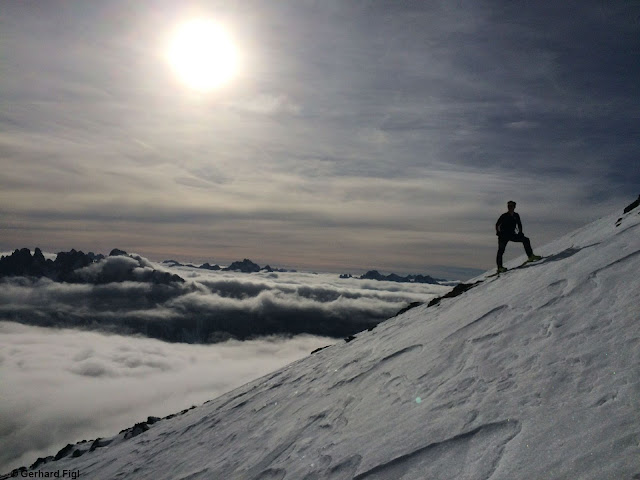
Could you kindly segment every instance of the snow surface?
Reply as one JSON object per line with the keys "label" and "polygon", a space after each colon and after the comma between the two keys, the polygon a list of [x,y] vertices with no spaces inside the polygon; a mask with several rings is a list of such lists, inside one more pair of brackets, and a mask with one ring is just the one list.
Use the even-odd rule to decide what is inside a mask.
{"label": "snow surface", "polygon": [[[443,299],[437,307],[423,305],[360,334],[350,343],[341,342],[185,413],[152,424],[147,431],[127,440],[120,433],[108,444],[73,459],[74,448],[81,454],[82,444],[68,450],[65,458],[38,467],[43,472],[80,471],[80,478],[95,479],[353,479],[533,479],[640,479],[640,310],[637,298],[640,291],[640,216],[636,208],[617,222],[618,213],[597,221],[535,251],[546,259],[497,277],[479,276],[480,283],[457,298]],[[518,258],[506,266],[518,266],[524,259]]]}

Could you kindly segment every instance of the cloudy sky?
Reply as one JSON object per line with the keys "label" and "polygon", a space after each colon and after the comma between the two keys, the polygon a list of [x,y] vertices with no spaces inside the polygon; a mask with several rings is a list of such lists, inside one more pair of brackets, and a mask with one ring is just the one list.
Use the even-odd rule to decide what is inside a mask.
{"label": "cloudy sky", "polygon": [[[355,1],[209,1],[2,1],[0,14],[0,250],[38,246],[49,251],[79,249],[105,252],[116,246],[160,261],[165,258],[222,263],[247,257],[259,263],[331,271],[379,269],[386,272],[427,273],[441,267],[488,269],[494,266],[496,245],[493,225],[509,199],[514,199],[535,247],[626,204],[638,196],[640,140],[640,8],[636,1]],[[225,84],[209,90],[193,89],[167,57],[178,26],[193,18],[209,18],[223,28],[234,48],[235,67]],[[508,255],[522,254],[519,245],[509,247]]]}

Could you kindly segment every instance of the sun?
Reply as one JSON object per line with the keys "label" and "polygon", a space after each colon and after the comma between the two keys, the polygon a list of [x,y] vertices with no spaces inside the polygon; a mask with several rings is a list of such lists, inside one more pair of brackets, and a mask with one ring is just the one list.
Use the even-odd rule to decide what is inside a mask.
{"label": "sun", "polygon": [[237,74],[238,60],[238,53],[235,45],[230,36],[220,25],[209,19],[200,18],[188,21],[180,25],[175,31],[170,41],[167,56],[169,63],[182,82],[193,89],[204,92],[218,88],[228,83]]}

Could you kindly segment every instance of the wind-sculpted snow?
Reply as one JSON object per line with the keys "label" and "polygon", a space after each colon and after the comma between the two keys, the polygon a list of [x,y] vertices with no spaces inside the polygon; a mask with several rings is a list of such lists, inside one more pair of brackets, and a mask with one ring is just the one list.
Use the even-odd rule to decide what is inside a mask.
{"label": "wind-sculpted snow", "polygon": [[339,280],[333,275],[318,275],[291,273],[253,273],[216,272],[184,267],[165,271],[158,265],[138,256],[115,255],[84,265],[65,276],[68,281],[55,281],[49,277],[15,276],[0,279],[0,318],[37,326],[87,328],[126,334],[138,334],[171,342],[213,343],[231,338],[243,340],[273,334],[287,335],[310,334],[340,338],[373,326],[391,316],[412,301],[425,301],[448,289],[440,285],[408,284],[401,287],[389,282],[363,282],[355,279]]}
{"label": "wind-sculpted snow", "polygon": [[[429,478],[444,479],[475,478],[480,479],[490,479],[498,466],[506,445],[520,432],[521,427],[518,421],[505,421],[482,425],[472,430],[425,446],[377,466],[354,477],[354,480],[382,480],[406,478],[420,478],[428,471]],[[459,457],[472,458],[474,462],[455,462],[454,459]]]}
{"label": "wind-sculpted snow", "polygon": [[[349,343],[340,342],[174,418],[155,423],[138,436],[74,458],[74,445],[59,459],[33,468],[45,472],[76,468],[89,478],[190,479],[224,478],[229,479],[444,479],[485,480],[542,479],[618,480],[640,478],[640,404],[640,327],[637,294],[640,289],[640,216],[632,209],[617,222],[614,214],[536,250],[548,260],[492,278],[486,274],[471,281],[478,284],[456,297],[442,298],[438,304],[419,306],[357,335]],[[520,265],[521,257],[507,267]]]}

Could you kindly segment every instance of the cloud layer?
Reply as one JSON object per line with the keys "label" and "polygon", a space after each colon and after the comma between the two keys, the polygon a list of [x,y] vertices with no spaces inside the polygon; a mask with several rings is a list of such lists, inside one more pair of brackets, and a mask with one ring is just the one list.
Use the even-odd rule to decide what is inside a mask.
{"label": "cloud layer", "polygon": [[149,281],[151,272],[169,277],[160,266],[140,257],[115,256],[107,258],[73,272],[74,276],[85,281],[97,282],[106,278],[127,280],[93,284],[56,282],[47,278],[7,277],[0,280],[0,317],[31,325],[86,328],[125,334],[138,334],[172,342],[211,343],[232,338],[241,340],[275,334],[282,335],[309,334],[337,337],[353,334],[388,318],[412,301],[425,301],[448,289],[440,285],[409,284],[341,279],[332,274],[308,274],[287,272],[246,274],[231,272],[217,272],[184,267],[170,269],[189,281],[157,283]]}
{"label": "cloud layer", "polygon": [[[3,381],[0,427],[0,471],[32,463],[36,457],[51,454],[69,442],[112,434],[150,416],[163,416],[207,400],[333,342],[336,338],[360,331],[391,316],[412,301],[426,301],[451,289],[447,286],[338,278],[337,274],[294,272],[264,272],[251,274],[204,270],[188,267],[165,268],[142,257],[108,257],[74,272],[74,278],[86,281],[125,278],[129,280],[95,284],[56,282],[48,278],[7,277],[0,279],[0,364]],[[182,282],[156,283],[149,281],[149,272],[165,270],[186,279]],[[193,345],[161,342],[156,339],[199,343],[218,342],[214,345]],[[298,335],[311,332],[321,336]],[[247,341],[229,340],[230,336]]]}
{"label": "cloud layer", "polygon": [[0,401],[0,473],[32,463],[39,457],[54,454],[68,443],[112,435],[150,416],[165,416],[206,401],[307,355],[314,349],[331,344],[336,340],[321,337],[303,336],[287,339],[275,337],[245,342],[231,341],[214,345],[170,344],[151,339],[62,329],[47,329],[0,321],[0,370],[2,378],[2,394]]}
{"label": "cloud layer", "polygon": [[[451,289],[446,286],[339,278],[337,274],[322,274],[299,272],[265,272],[248,274],[181,267],[169,268],[187,281],[161,284],[144,281],[149,270],[163,271],[163,267],[144,258],[110,257],[79,270],[79,277],[87,281],[106,278],[130,277],[129,273],[139,271],[140,281],[126,281],[101,284],[55,282],[47,278],[6,277],[0,281],[0,367],[4,383],[0,409],[5,413],[0,421],[0,471],[32,463],[37,457],[52,454],[69,442],[113,434],[149,416],[163,416],[205,401],[335,341],[335,337],[357,332],[389,317],[412,301],[426,301]],[[214,345],[188,345],[184,343],[166,343],[144,336],[179,342],[219,342]],[[231,336],[243,339],[262,337],[242,342],[227,339]],[[311,331],[323,336],[295,335]],[[82,329],[71,330],[63,328],[71,326]]]}

